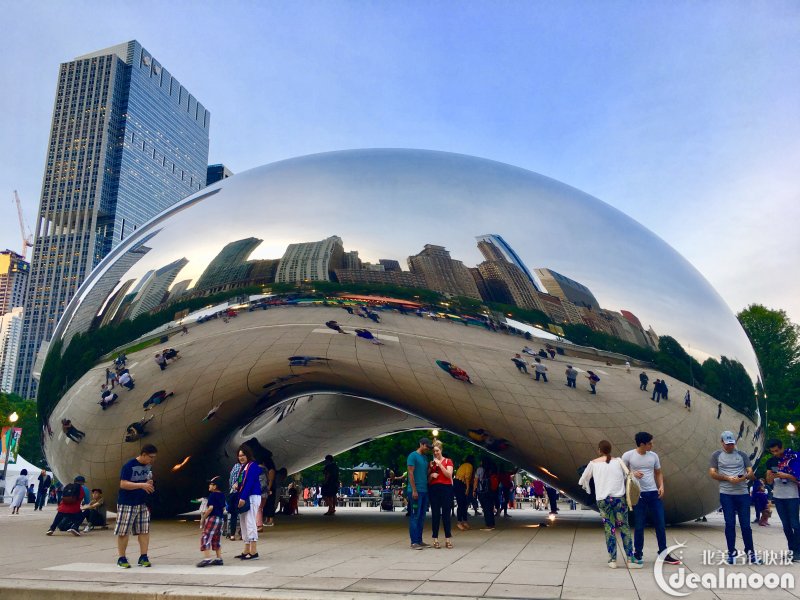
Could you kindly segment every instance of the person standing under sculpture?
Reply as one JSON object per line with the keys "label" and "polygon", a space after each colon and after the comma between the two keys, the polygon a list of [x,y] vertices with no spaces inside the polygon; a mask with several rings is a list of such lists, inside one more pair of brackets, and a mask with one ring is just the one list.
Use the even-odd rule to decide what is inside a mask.
{"label": "person standing under sculpture", "polygon": [[240,524],[244,546],[243,552],[234,557],[243,560],[250,560],[260,558],[257,549],[258,534],[256,522],[256,518],[261,499],[261,490],[259,478],[261,469],[255,461],[252,449],[247,444],[242,444],[238,451],[238,461],[243,465],[238,477],[236,487],[238,494],[238,508]]}
{"label": "person standing under sculpture", "polygon": [[323,471],[322,495],[328,508],[324,516],[331,516],[335,514],[337,501],[336,497],[339,486],[339,472],[338,465],[336,464],[332,455],[326,455]]}
{"label": "person standing under sculpture", "polygon": [[449,549],[453,547],[451,529],[451,516],[453,501],[453,464],[452,460],[444,456],[441,441],[437,440],[433,442],[433,458],[429,466],[429,477],[428,482],[432,516],[432,534],[433,548],[439,549],[440,545],[438,540],[439,526],[441,520],[445,536],[445,546]]}
{"label": "person standing under sculpture", "polygon": [[736,535],[736,519],[738,518],[746,556],[751,565],[762,563],[755,554],[750,519],[750,499],[746,481],[754,479],[752,464],[746,453],[736,449],[736,436],[730,431],[723,431],[721,435],[722,449],[714,452],[709,460],[709,476],[719,482],[719,495],[725,523],[725,535],[727,546],[727,564],[735,564],[737,552],[735,547]]}
{"label": "person standing under sculpture", "polygon": [[[639,561],[643,561],[644,528],[648,515],[651,517],[658,545],[658,554],[667,549],[664,509],[662,499],[664,492],[664,479],[658,455],[652,451],[653,443],[653,435],[647,432],[638,432],[635,436],[636,448],[625,452],[622,456],[623,461],[633,475],[638,479],[640,487],[640,499],[633,509],[634,533],[634,556]],[[664,558],[665,563],[673,565],[681,564],[681,561],[668,554]]]}
{"label": "person standing under sculpture", "polygon": [[12,515],[19,514],[19,510],[25,498],[28,487],[28,472],[26,469],[22,469],[10,491],[12,498],[10,506]]}
{"label": "person standing under sculpture", "polygon": [[480,465],[475,473],[473,485],[473,496],[477,498],[480,504],[484,516],[485,526],[484,530],[494,530],[495,526],[495,507],[494,496],[496,495],[491,488],[491,477],[496,468],[492,462],[487,458],[483,458]]}
{"label": "person standing under sculpture", "polygon": [[649,378],[645,372],[641,372],[639,376],[640,382],[640,390],[646,391],[648,386]]}
{"label": "person standing under sculpture", "polygon": [[781,521],[793,562],[800,562],[800,494],[798,494],[798,479],[800,479],[800,459],[792,449],[788,448],[784,449],[781,441],[777,439],[772,439],[767,442],[767,448],[772,456],[767,460],[766,483],[772,485],[772,499]]}
{"label": "person standing under sculpture", "polygon": [[535,372],[535,380],[539,381],[541,377],[546,384],[548,382],[547,375],[547,367],[542,363],[540,358],[536,357],[535,359],[535,366],[534,364]]}
{"label": "person standing under sculpture", "polygon": [[148,444],[141,448],[140,455],[130,460],[122,467],[120,475],[120,482],[117,505],[117,517],[114,534],[117,538],[118,551],[119,555],[117,565],[121,568],[130,568],[131,566],[126,556],[128,541],[130,532],[137,536],[140,549],[139,566],[150,568],[151,564],[148,556],[149,538],[150,511],[146,503],[147,497],[155,491],[151,467],[157,455],[157,449],[154,445]]}
{"label": "person standing under sculpture", "polygon": [[474,457],[470,454],[464,460],[456,472],[453,482],[453,487],[457,505],[457,527],[462,530],[466,530],[470,529],[468,522],[468,513],[469,503],[471,496],[471,486],[474,468]]}
{"label": "person standing under sculpture", "polygon": [[409,532],[412,549],[421,550],[430,545],[423,542],[422,537],[428,506],[428,462],[425,457],[432,445],[428,437],[419,438],[418,448],[407,456],[407,462],[409,493]]}

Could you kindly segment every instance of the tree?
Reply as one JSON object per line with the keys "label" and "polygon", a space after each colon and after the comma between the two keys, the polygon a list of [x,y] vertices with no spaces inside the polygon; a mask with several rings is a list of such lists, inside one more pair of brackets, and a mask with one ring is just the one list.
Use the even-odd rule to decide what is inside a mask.
{"label": "tree", "polygon": [[752,344],[758,359],[762,374],[764,390],[771,400],[770,405],[779,404],[782,409],[795,410],[798,405],[797,391],[800,373],[800,327],[792,323],[784,311],[770,309],[758,304],[752,304],[742,311],[737,316]]}
{"label": "tree", "polygon": [[41,467],[46,464],[42,453],[40,435],[41,429],[38,422],[35,402],[24,400],[18,396],[0,393],[0,422],[3,427],[11,426],[7,417],[15,411],[19,417],[14,426],[22,429],[22,434],[20,438],[19,454],[31,463]]}

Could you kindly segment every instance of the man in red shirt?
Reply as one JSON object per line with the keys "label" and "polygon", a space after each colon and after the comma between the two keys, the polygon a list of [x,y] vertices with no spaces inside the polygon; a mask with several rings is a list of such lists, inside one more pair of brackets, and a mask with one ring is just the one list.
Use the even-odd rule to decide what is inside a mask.
{"label": "man in red shirt", "polygon": [[66,521],[68,532],[75,536],[82,536],[78,529],[78,524],[83,518],[81,510],[81,504],[85,497],[83,486],[85,482],[85,478],[81,476],[77,476],[73,483],[68,484],[64,487],[61,500],[58,505],[58,510],[53,522],[50,527],[46,532],[46,535],[51,536],[63,521]]}

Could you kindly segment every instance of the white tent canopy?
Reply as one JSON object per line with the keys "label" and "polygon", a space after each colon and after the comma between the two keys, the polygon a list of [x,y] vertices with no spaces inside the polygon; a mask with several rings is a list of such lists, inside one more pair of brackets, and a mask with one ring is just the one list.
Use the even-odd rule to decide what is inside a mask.
{"label": "white tent canopy", "polygon": [[[29,462],[18,454],[16,463],[8,465],[6,477],[6,494],[2,502],[10,502],[10,492],[17,478],[20,474],[21,470],[27,469],[28,475],[28,486],[32,483],[37,487],[34,488],[38,491],[38,478],[41,468]],[[52,477],[53,475],[51,471],[47,473]],[[2,467],[2,463],[0,463],[0,474]]]}

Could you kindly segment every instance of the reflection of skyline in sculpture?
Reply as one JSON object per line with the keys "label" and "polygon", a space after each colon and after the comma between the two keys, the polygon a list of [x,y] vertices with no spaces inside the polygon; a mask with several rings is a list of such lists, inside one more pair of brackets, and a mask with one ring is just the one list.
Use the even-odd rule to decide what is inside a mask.
{"label": "reflection of skyline in sculpture", "polygon": [[217,290],[223,289],[232,282],[244,280],[247,272],[247,260],[253,251],[263,240],[253,237],[228,243],[209,264],[198,279],[194,287],[195,292],[208,290],[212,293]]}
{"label": "reflection of skyline in sculpture", "polygon": [[[279,449],[278,460],[296,470],[315,462],[322,448],[314,442],[282,444],[279,429],[252,429],[263,415],[294,407],[288,422],[312,424],[341,405],[330,394],[359,403],[348,416],[348,432],[324,431],[324,455],[389,431],[390,424],[368,431],[361,423],[382,405],[463,436],[485,431],[493,452],[585,500],[576,485],[576,469],[594,456],[598,438],[625,449],[644,422],[659,439],[666,476],[674,482],[667,508],[670,520],[712,511],[719,497],[713,481],[697,474],[697,457],[720,447],[716,427],[745,429],[741,442],[754,457],[761,450],[755,433],[761,420],[752,386],[758,376],[752,350],[734,317],[695,270],[649,232],[595,199],[535,174],[488,161],[440,153],[401,151],[364,151],[315,156],[270,165],[215,184],[215,194],[192,199],[154,221],[138,237],[159,230],[146,244],[153,250],[121,277],[105,304],[140,294],[160,269],[182,258],[191,261],[179,279],[197,281],[215,258],[237,241],[255,248],[235,261],[254,265],[243,280],[226,282],[221,292],[174,285],[175,303],[160,304],[139,318],[74,337],[68,348],[58,345],[71,333],[67,323],[49,352],[38,414],[55,422],[66,416],[88,431],[85,443],[65,445],[58,435],[45,441],[47,455],[65,474],[88,464],[92,475],[113,488],[122,457],[128,454],[123,428],[138,419],[153,384],[176,393],[165,407],[156,407],[148,438],[165,454],[159,465],[181,464],[188,455],[205,455],[171,476],[156,473],[173,511],[184,510],[191,483],[232,460],[231,449],[247,433],[265,447]],[[104,382],[105,359],[115,351],[154,342],[166,334],[183,358],[162,372],[152,360],[152,349],[129,350],[130,363],[137,363],[137,385],[126,402],[104,412],[86,392]],[[590,309],[534,288],[520,267],[490,243],[479,248],[474,235],[481,230],[498,232],[529,265],[551,268],[586,287],[601,304]],[[653,403],[624,365],[627,355],[652,378],[666,378],[674,395],[692,389],[691,414],[676,402]],[[545,348],[553,349],[550,384],[535,383],[508,360],[525,345]],[[476,276],[482,263],[494,263],[488,278],[517,303],[509,289],[516,286],[543,304],[544,313],[485,299]],[[600,374],[599,394],[590,396],[582,377],[578,390],[559,384],[560,364],[567,358],[580,371]],[[257,263],[292,257],[277,269],[286,281],[262,287],[249,285]],[[360,277],[417,280],[423,287],[358,284]],[[698,337],[711,362],[693,365],[684,349]],[[377,322],[368,329],[381,344],[366,343],[354,333],[364,327],[367,306]],[[513,324],[559,328],[572,343],[539,334],[538,328],[516,329]],[[646,341],[654,327],[661,335],[659,352],[624,340]],[[508,218],[523,206],[537,215],[535,221]],[[582,214],[590,226],[576,230],[574,214]],[[331,249],[327,256],[312,252],[328,241]],[[634,318],[601,306],[624,307]],[[412,271],[397,270],[405,256]],[[295,402],[301,395],[313,395],[314,402]],[[657,272],[662,277],[641,277],[641,272]],[[267,205],[266,218],[253,218]],[[344,335],[324,324],[335,322]],[[445,373],[438,364],[456,365]],[[100,270],[114,267],[110,258]],[[88,287],[81,298],[94,297]],[[356,282],[345,284],[344,272]]]}
{"label": "reflection of skyline in sculpture", "polygon": [[[486,260],[504,260],[513,264],[521,270],[529,281],[537,291],[546,293],[549,291],[537,275],[536,271],[531,272],[516,252],[506,240],[500,234],[486,234],[475,237],[479,243],[478,246]],[[489,254],[481,247],[481,242],[494,250]]]}
{"label": "reflection of skyline in sculpture", "polygon": [[140,315],[148,312],[163,302],[167,294],[169,287],[176,278],[181,269],[189,262],[186,258],[181,258],[152,272],[149,277],[143,280],[132,301],[129,316],[132,319]]}
{"label": "reflection of skyline in sculpture", "polygon": [[277,271],[275,281],[281,283],[289,283],[301,281],[331,281],[334,270],[343,266],[344,251],[341,238],[337,236],[331,236],[323,240],[315,242],[295,243],[289,245],[280,261]]}

